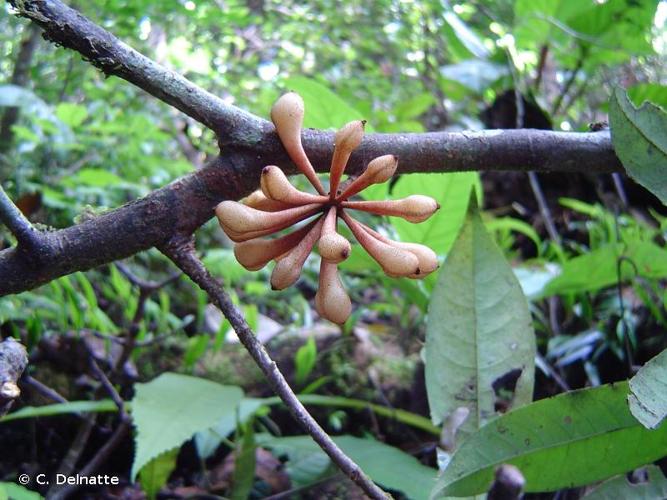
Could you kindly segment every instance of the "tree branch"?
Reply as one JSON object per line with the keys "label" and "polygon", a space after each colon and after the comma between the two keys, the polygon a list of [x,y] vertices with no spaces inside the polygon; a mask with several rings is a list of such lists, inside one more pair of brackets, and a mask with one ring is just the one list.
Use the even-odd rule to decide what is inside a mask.
{"label": "tree branch", "polygon": [[59,0],[8,0],[20,15],[29,18],[43,29],[45,38],[57,44],[77,51],[107,75],[116,75],[132,83],[161,100],[177,108],[213,130],[219,135],[233,135],[236,129],[246,130],[259,128],[259,119],[253,115],[228,105],[222,100],[197,86],[182,76],[160,65],[121,42],[114,36]]}
{"label": "tree branch", "polygon": [[299,424],[327,454],[335,464],[372,499],[385,499],[389,497],[365,475],[358,465],[345,455],[311,416],[290,388],[287,382],[246,321],[243,315],[236,307],[229,296],[210,274],[196,255],[192,237],[178,235],[159,249],[168,257],[194,282],[207,293],[211,301],[221,310],[256,363],[260,368],[276,393],[280,397]]}
{"label": "tree branch", "polygon": [[[112,262],[165,243],[174,234],[191,234],[212,216],[214,207],[223,199],[239,199],[257,187],[261,169],[270,164],[279,166],[289,174],[296,171],[270,123],[224,102],[180,76],[138,53],[58,0],[10,0],[20,14],[30,18],[43,28],[48,39],[78,51],[103,71],[123,78],[212,128],[218,135],[224,155],[215,159],[202,169],[123,207],[65,229],[38,234],[37,243],[29,253],[16,248],[0,251],[0,295],[28,290],[61,276]],[[576,171],[599,172],[623,171],[620,162],[613,152],[609,132],[571,133],[534,130],[493,130],[478,132],[403,134],[369,134],[349,160],[348,173],[357,175],[372,158],[385,154],[400,156],[399,173],[504,170],[571,172]],[[333,149],[333,132],[306,130],[303,134],[304,147],[316,169],[321,172],[327,171]]]}
{"label": "tree branch", "polygon": [[32,250],[38,242],[38,234],[31,224],[11,200],[0,184],[0,222],[4,223],[14,236],[19,244],[25,246],[25,250]]}

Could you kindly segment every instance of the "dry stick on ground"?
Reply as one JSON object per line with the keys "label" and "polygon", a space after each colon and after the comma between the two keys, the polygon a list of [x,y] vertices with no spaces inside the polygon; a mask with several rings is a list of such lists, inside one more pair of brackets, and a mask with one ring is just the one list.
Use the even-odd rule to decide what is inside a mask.
{"label": "dry stick on ground", "polygon": [[284,402],[292,415],[326,453],[336,465],[370,497],[376,499],[385,499],[389,496],[371,481],[354,462],[344,454],[308,412],[292,391],[284,377],[261,343],[256,337],[242,314],[222,287],[211,275],[196,255],[192,237],[175,237],[171,242],[161,249],[186,275],[208,294],[209,298],[223,313],[232,326],[241,341],[267,378],[273,389]]}

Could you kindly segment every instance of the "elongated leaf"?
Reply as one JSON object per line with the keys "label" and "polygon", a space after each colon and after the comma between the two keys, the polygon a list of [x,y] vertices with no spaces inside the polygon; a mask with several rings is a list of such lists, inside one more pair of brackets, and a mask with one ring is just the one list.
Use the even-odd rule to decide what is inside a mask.
{"label": "elongated leaf", "polygon": [[641,426],[631,414],[626,403],[628,383],[620,383],[575,391],[539,401],[515,410],[491,422],[465,441],[457,451],[433,491],[433,497],[473,495],[486,491],[492,481],[494,468],[503,462],[518,466],[526,480],[526,492],[549,491],[589,484],[633,469],[656,460],[667,454],[667,424],[652,432]]}
{"label": "elongated leaf", "polygon": [[627,279],[633,277],[637,274],[646,278],[658,278],[667,276],[667,251],[650,241],[634,241],[628,244],[609,244],[592,251],[569,260],[563,265],[561,274],[547,284],[544,290],[544,296],[563,293],[574,293],[597,290],[615,284],[618,279],[618,258],[625,258],[621,264],[621,279]]}
{"label": "elongated leaf", "polygon": [[117,407],[111,399],[95,401],[71,401],[66,403],[62,403],[35,407],[25,407],[17,411],[4,416],[0,418],[0,423],[20,419],[70,414],[82,412],[113,412],[117,411]]}
{"label": "elongated leaf", "polygon": [[667,498],[667,479],[663,474],[659,467],[652,465],[647,467],[648,481],[635,484],[629,482],[625,474],[615,477],[604,482],[583,497],[586,500],[615,500],[620,499],[645,500],[653,500],[661,498]]}
{"label": "elongated leaf", "polygon": [[150,500],[154,500],[162,487],[166,484],[168,479],[176,464],[177,456],[180,448],[176,447],[154,458],[139,471],[139,479],[142,489]]}
{"label": "elongated leaf", "polygon": [[631,392],[628,398],[629,407],[631,412],[640,423],[650,429],[655,429],[667,415],[667,349],[646,363],[629,382]]}
{"label": "elongated leaf", "polygon": [[[425,349],[426,383],[432,421],[439,424],[457,408],[465,405],[471,412],[461,430],[466,433],[472,432],[497,415],[496,405],[517,406],[531,402],[534,378],[535,341],[527,301],[511,268],[487,232],[479,215],[474,196],[462,229],[438,277],[429,308]],[[502,393],[499,384],[505,378],[509,386],[509,392]],[[516,382],[513,393],[511,389],[512,382]]]}
{"label": "elongated leaf", "polygon": [[155,457],[166,451],[179,446],[199,431],[210,428],[226,415],[233,414],[244,393],[240,388],[233,386],[225,386],[203,379],[171,373],[165,373],[148,383],[136,385],[136,392],[132,404],[133,421],[136,428],[136,453],[131,476],[133,481],[140,469]]}
{"label": "elongated leaf", "polygon": [[617,87],[611,98],[610,103],[609,116],[612,142],[616,153],[631,177],[658,197],[663,204],[667,204],[667,114],[657,106],[647,102],[637,109],[632,104],[623,90]]}
{"label": "elongated leaf", "polygon": [[234,465],[234,469],[232,485],[233,485],[230,500],[246,500],[249,496],[254,482],[256,463],[256,446],[253,429],[252,421],[243,426],[243,434],[241,438],[237,436]]}

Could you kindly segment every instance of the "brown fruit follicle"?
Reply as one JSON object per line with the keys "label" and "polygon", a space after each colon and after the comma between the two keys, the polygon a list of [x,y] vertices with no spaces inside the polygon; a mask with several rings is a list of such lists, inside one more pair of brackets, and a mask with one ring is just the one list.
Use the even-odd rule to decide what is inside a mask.
{"label": "brown fruit follicle", "polygon": [[[315,301],[317,309],[322,316],[337,323],[343,323],[351,313],[351,303],[338,274],[338,264],[350,256],[351,250],[350,242],[337,231],[337,220],[342,219],[363,248],[375,259],[389,276],[397,277],[422,278],[437,268],[437,257],[433,251],[422,245],[392,241],[352,218],[350,212],[358,210],[380,215],[398,216],[415,223],[421,222],[431,216],[440,206],[436,201],[426,196],[415,195],[399,200],[371,201],[354,201],[348,200],[370,185],[386,182],[393,176],[397,167],[398,158],[391,154],[372,159],[363,173],[339,190],[340,182],[350,156],[362,141],[365,122],[360,120],[348,123],[336,133],[330,172],[330,188],[327,194],[305,153],[301,141],[301,133],[304,114],[303,100],[296,93],[288,93],[281,97],[272,108],[271,117],[281,140],[292,161],[309,180],[318,194],[303,192],[293,186],[278,166],[268,166],[263,169],[261,177],[261,189],[253,193],[242,203],[226,201],[217,206],[216,212],[222,228],[237,245],[235,249],[237,260],[249,270],[259,269],[271,260],[277,261],[271,277],[272,289],[284,289],[297,281],[305,261],[316,243],[321,257],[319,289]],[[261,238],[287,228],[313,216],[318,218],[289,234],[273,239]]]}

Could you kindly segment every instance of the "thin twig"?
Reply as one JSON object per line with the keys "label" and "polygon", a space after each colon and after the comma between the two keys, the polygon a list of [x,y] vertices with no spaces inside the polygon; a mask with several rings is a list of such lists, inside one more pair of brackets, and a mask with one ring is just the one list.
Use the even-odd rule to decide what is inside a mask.
{"label": "thin twig", "polygon": [[176,238],[160,249],[168,257],[194,282],[209,295],[210,300],[218,306],[232,326],[243,344],[263,372],[273,389],[283,401],[295,419],[341,470],[373,499],[385,499],[389,496],[369,479],[356,463],[347,457],[312,417],[298,399],[277,367],[246,321],[243,315],[233,303],[229,296],[211,275],[196,255],[192,238],[186,237]]}
{"label": "thin twig", "polygon": [[0,221],[5,224],[15,237],[19,244],[23,246],[27,249],[31,249],[36,247],[39,233],[34,229],[32,225],[11,200],[0,184]]}
{"label": "thin twig", "polygon": [[55,390],[39,381],[27,374],[24,374],[21,380],[24,383],[46,398],[59,403],[66,403],[69,401],[61,395]]}

